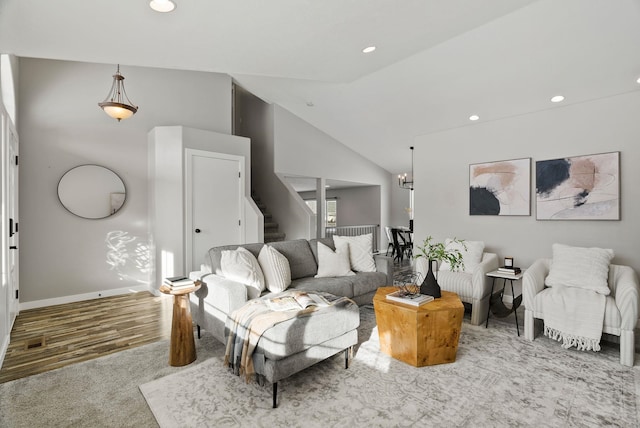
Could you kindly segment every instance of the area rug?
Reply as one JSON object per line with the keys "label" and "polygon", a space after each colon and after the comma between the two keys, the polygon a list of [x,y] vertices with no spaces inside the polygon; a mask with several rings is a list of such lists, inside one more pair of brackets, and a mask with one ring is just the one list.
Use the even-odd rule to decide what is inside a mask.
{"label": "area rug", "polygon": [[416,368],[391,358],[380,352],[372,307],[363,307],[361,313],[360,344],[350,367],[345,369],[342,353],[278,383],[278,408],[271,409],[271,386],[247,383],[223,367],[223,346],[219,346],[213,357],[196,367],[141,385],[140,389],[161,428],[184,427],[242,427],[247,426],[282,427],[373,426],[504,427],[525,426],[548,427],[596,427],[603,426],[638,427],[637,379],[640,375],[637,369],[619,365],[619,353],[616,346],[606,346],[598,353],[562,349],[557,343],[540,335],[532,343],[516,335],[514,324],[492,320],[487,329],[464,322],[456,362],[449,364]]}

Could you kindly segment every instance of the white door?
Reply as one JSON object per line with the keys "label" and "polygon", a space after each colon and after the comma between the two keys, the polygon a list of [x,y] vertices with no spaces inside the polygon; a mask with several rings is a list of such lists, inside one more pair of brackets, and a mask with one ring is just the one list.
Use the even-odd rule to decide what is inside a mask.
{"label": "white door", "polygon": [[18,137],[10,125],[8,128],[8,174],[7,178],[8,182],[7,197],[7,210],[9,218],[9,241],[8,264],[9,305],[10,326],[12,325],[18,312],[19,302],[19,296],[18,291],[19,287],[18,270],[18,230],[19,230],[18,217]]}
{"label": "white door", "polygon": [[192,270],[199,270],[207,250],[215,246],[244,243],[244,212],[243,208],[244,182],[244,157],[191,149],[187,149],[185,153],[186,159],[186,256],[186,266]]}

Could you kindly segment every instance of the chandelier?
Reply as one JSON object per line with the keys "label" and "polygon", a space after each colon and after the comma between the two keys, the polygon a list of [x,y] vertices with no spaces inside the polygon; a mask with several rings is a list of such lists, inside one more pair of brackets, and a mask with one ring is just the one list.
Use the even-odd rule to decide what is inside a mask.
{"label": "chandelier", "polygon": [[412,146],[410,147],[411,153],[411,174],[409,178],[407,173],[398,175],[398,183],[399,187],[404,189],[413,190],[414,180],[414,174],[413,170],[414,158],[413,153],[414,147]]}
{"label": "chandelier", "polygon": [[113,82],[109,93],[103,102],[97,104],[104,110],[107,115],[120,121],[129,118],[137,112],[138,107],[133,105],[126,94],[124,86],[124,77],[120,72],[118,63],[116,73],[113,77]]}

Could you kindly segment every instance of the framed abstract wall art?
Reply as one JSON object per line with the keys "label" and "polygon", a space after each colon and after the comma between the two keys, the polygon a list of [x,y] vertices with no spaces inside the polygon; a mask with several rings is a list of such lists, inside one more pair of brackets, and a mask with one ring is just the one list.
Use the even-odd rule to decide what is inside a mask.
{"label": "framed abstract wall art", "polygon": [[469,215],[498,215],[505,216],[530,215],[531,162],[531,158],[490,162],[470,165],[469,178],[470,203],[469,210]]}
{"label": "framed abstract wall art", "polygon": [[541,220],[620,220],[620,178],[619,169],[620,151],[600,154],[588,155],[540,161],[536,161],[536,219]]}

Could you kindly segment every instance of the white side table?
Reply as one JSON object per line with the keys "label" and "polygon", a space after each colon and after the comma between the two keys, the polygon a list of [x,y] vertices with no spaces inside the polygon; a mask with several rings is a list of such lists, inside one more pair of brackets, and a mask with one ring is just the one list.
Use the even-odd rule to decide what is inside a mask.
{"label": "white side table", "polygon": [[[519,335],[519,328],[516,311],[522,302],[522,294],[516,297],[514,291],[513,280],[520,280],[523,276],[524,270],[517,274],[513,274],[505,273],[497,270],[485,274],[493,279],[489,305],[485,328],[488,327],[489,316],[490,312],[493,312],[495,316],[502,318],[507,316],[513,312],[515,317],[516,326],[518,337]],[[502,300],[507,281],[510,281],[513,299],[511,309],[505,306]],[[498,291],[494,294],[494,290],[496,279],[503,279],[503,284],[502,289]]]}

